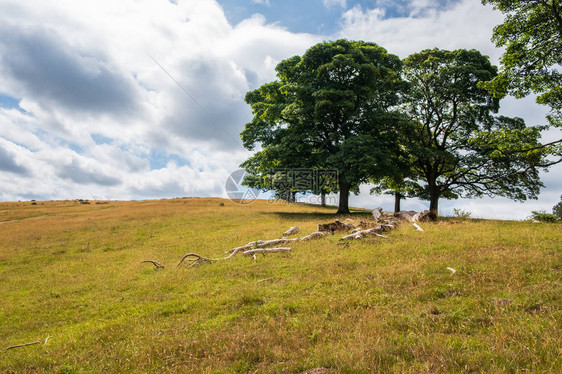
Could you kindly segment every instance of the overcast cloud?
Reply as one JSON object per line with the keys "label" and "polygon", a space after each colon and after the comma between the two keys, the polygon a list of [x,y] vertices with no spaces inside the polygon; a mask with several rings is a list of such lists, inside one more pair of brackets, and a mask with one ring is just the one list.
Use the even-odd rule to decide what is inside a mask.
{"label": "overcast cloud", "polygon": [[[232,1],[198,0],[159,1],[147,0],[97,1],[69,0],[13,1],[0,0],[0,196],[0,200],[93,198],[98,199],[136,199],[184,196],[225,196],[224,181],[250,154],[240,146],[239,134],[251,117],[250,109],[243,101],[246,92],[274,79],[276,63],[302,52],[317,42],[341,37],[373,41],[402,57],[425,48],[475,48],[490,56],[495,64],[501,54],[489,40],[493,26],[502,21],[502,15],[474,0],[350,1],[320,0],[303,4],[301,13],[308,17],[295,26],[293,19],[271,21],[269,12],[277,10],[275,2],[251,0],[236,2],[236,18],[224,9],[235,9]],[[547,186],[539,201],[521,206],[504,199],[441,202],[444,213],[458,206],[484,217],[524,218],[534,209],[550,209],[559,199],[562,185],[559,166],[544,177]],[[522,117],[532,124],[543,123],[545,111],[530,99],[516,101],[510,98],[504,105],[505,114]],[[357,206],[392,208],[392,198],[370,196],[366,185],[362,194],[350,200]],[[404,207],[421,210],[427,203],[411,200]],[[560,136],[558,131],[546,134],[546,138]],[[326,34],[317,30],[332,30]]]}

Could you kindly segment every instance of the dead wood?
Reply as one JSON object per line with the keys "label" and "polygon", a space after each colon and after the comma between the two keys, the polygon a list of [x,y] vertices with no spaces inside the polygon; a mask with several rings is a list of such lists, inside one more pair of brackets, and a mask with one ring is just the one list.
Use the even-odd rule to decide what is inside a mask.
{"label": "dead wood", "polygon": [[340,238],[340,240],[361,239],[366,237],[370,237],[374,236],[378,237],[387,238],[387,237],[378,233],[382,231],[382,228],[376,227],[378,228],[369,229],[356,232],[349,235],[343,236],[345,237]]}
{"label": "dead wood", "polygon": [[261,248],[278,245],[279,244],[284,244],[298,241],[298,238],[289,239],[287,238],[279,238],[281,239],[261,240],[251,242],[243,246],[237,247],[229,251],[230,253],[241,250],[243,251],[255,248]]}
{"label": "dead wood", "polygon": [[152,260],[145,260],[140,263],[151,263],[157,268],[162,268],[162,269],[165,267],[156,261]]}
{"label": "dead wood", "polygon": [[294,226],[290,228],[283,234],[283,237],[285,237],[297,234],[300,230],[298,226]]}
{"label": "dead wood", "polygon": [[291,250],[291,248],[287,247],[277,247],[275,248],[259,248],[246,251],[241,254],[244,256],[253,256],[257,254],[263,254],[272,253],[287,252]]}
{"label": "dead wood", "polygon": [[28,346],[32,345],[41,344],[41,342],[40,341],[37,341],[33,342],[27,343],[11,346],[7,347],[3,349],[3,351],[7,351],[7,350],[16,348]]}
{"label": "dead wood", "polygon": [[318,227],[318,232],[328,232],[333,233],[336,231],[347,231],[355,229],[357,226],[348,223],[344,223],[336,219],[334,222],[325,224],[319,224]]}
{"label": "dead wood", "polygon": [[209,262],[213,261],[217,261],[219,259],[212,259],[204,257],[194,253],[189,253],[185,255],[184,255],[176,266],[177,267],[181,265],[185,260],[194,262],[190,265],[190,267],[198,263],[206,261]]}
{"label": "dead wood", "polygon": [[316,232],[314,232],[300,239],[302,241],[307,241],[311,240],[318,239],[325,236],[326,234],[326,233],[318,231]]}

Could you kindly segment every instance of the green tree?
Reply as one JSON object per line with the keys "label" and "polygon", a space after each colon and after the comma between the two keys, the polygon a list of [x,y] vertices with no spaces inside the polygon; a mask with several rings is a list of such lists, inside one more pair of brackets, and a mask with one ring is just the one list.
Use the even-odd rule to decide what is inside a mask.
{"label": "green tree", "polygon": [[334,42],[320,43],[312,47],[302,56],[296,56],[283,61],[276,66],[278,79],[246,94],[246,102],[252,106],[253,118],[246,126],[241,135],[245,147],[251,150],[258,144],[263,149],[242,165],[251,168],[250,173],[262,175],[273,168],[313,168],[334,169],[338,171],[339,208],[337,213],[349,213],[348,198],[350,191],[357,191],[360,184],[372,177],[379,178],[392,168],[391,155],[396,144],[395,114],[390,109],[398,103],[397,91],[401,88],[399,73],[401,66],[400,59],[373,43],[339,40]]}
{"label": "green tree", "polygon": [[[435,49],[413,54],[404,60],[404,76],[411,86],[404,98],[403,111],[411,120],[411,127],[406,133],[410,143],[405,145],[409,152],[412,171],[417,178],[425,184],[415,192],[420,197],[430,201],[430,210],[437,212],[439,198],[475,197],[500,195],[519,200],[536,197],[541,186],[537,165],[544,161],[545,151],[537,146],[541,128],[527,128],[522,119],[493,116],[499,107],[499,101],[487,91],[478,87],[478,82],[492,80],[496,75],[496,69],[485,56],[474,50],[463,50],[449,51]],[[525,147],[533,150],[526,152],[506,152],[514,138]]]}
{"label": "green tree", "polygon": [[483,86],[491,91],[498,97],[502,97],[509,93],[517,97],[525,97],[531,92],[538,94],[537,102],[551,107],[559,123],[562,107],[562,73],[559,68],[562,63],[562,2],[558,0],[482,0],[482,4],[491,4],[506,15],[503,23],[495,27],[492,39],[498,47],[505,47],[506,50],[501,59],[502,68],[499,75]]}
{"label": "green tree", "polygon": [[562,195],[561,197],[561,201],[554,206],[553,209],[553,214],[555,214],[558,218],[558,219],[562,220]]}
{"label": "green tree", "polygon": [[[536,99],[537,103],[549,106],[551,111],[547,118],[552,126],[562,127],[562,71],[560,67],[562,63],[562,1],[558,0],[482,0],[482,4],[491,4],[506,15],[504,22],[494,28],[492,39],[498,47],[505,47],[505,52],[501,59],[501,72],[489,82],[484,82],[480,85],[493,93],[496,97],[501,98],[508,94],[521,98],[532,92],[538,95]],[[548,153],[558,156],[557,159],[546,161],[544,166],[548,166],[562,162],[562,138],[552,142],[538,145],[546,149]],[[513,152],[527,152],[526,148],[514,146]]]}

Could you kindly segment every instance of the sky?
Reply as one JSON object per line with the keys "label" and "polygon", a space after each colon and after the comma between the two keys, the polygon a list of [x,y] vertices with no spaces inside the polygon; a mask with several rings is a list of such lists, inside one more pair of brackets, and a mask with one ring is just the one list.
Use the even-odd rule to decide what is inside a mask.
{"label": "sky", "polygon": [[[304,0],[75,0],[0,0],[0,201],[79,199],[106,199],[119,200],[217,196],[226,198],[225,181],[251,153],[242,147],[239,135],[251,117],[251,110],[244,100],[245,93],[275,79],[275,66],[282,60],[302,53],[318,42],[343,38],[374,42],[402,58],[426,48],[477,48],[497,64],[502,52],[490,42],[493,27],[503,20],[502,14],[476,0]],[[551,210],[562,194],[562,164],[541,175],[545,186],[538,200],[521,204],[504,198],[440,201],[441,214],[450,214],[454,208],[471,212],[473,217],[512,219],[524,219],[534,210]],[[529,98],[518,100],[508,98],[502,102],[502,114],[524,118],[530,126],[543,124],[547,110]],[[392,196],[371,196],[367,184],[358,196],[351,196],[351,205],[359,207],[393,209]],[[428,208],[427,202],[410,199],[402,203],[405,209],[419,210]],[[552,130],[544,135],[543,141],[560,137],[560,130]]]}

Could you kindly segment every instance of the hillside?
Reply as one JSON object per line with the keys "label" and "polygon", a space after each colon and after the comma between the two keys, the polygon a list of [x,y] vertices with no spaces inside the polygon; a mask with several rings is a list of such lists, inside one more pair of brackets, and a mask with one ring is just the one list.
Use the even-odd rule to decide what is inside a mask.
{"label": "hillside", "polygon": [[[391,232],[388,239],[368,239],[338,246],[338,235],[292,245],[292,252],[256,257],[242,257],[194,266],[175,266],[184,254],[192,252],[211,257],[222,257],[230,249],[254,240],[278,238],[289,227],[298,225],[304,234],[315,231],[318,223],[333,221],[335,209],[298,205],[271,204],[262,200],[242,207],[224,199],[188,199],[128,202],[42,202],[0,203],[0,349],[39,340],[40,344],[0,351],[0,373],[179,372],[287,372],[291,373],[382,372],[562,372],[562,224],[444,219],[435,224],[423,223],[424,233],[406,224]],[[156,260],[166,267],[160,270],[142,260]],[[370,218],[368,213],[355,212],[354,217]]]}

